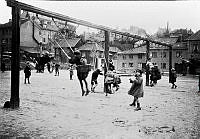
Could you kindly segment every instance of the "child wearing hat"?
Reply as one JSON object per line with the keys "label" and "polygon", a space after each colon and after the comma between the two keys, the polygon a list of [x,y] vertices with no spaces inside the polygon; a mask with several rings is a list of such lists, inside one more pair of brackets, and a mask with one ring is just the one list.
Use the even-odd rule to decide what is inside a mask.
{"label": "child wearing hat", "polygon": [[171,78],[172,88],[171,86],[172,89],[177,88],[177,85],[175,85],[176,80],[177,76],[176,72],[174,68],[172,68],[171,71]]}

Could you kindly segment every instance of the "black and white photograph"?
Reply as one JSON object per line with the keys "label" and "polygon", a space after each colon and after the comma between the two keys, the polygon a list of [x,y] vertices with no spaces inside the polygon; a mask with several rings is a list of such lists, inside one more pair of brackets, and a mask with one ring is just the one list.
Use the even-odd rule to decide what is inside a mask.
{"label": "black and white photograph", "polygon": [[59,1],[49,0],[0,0],[0,139],[127,139],[200,139],[200,0],[157,1],[153,0],[121,1],[69,1],[63,0]]}

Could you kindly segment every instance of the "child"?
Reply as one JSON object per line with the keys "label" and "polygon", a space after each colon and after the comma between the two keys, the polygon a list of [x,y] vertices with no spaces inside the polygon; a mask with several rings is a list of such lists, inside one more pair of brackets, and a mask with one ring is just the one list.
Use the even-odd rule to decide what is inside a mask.
{"label": "child", "polygon": [[57,76],[58,75],[59,77],[59,66],[60,66],[57,62],[55,65],[55,76]]}
{"label": "child", "polygon": [[94,90],[96,87],[98,83],[97,81],[98,75],[103,75],[103,73],[100,73],[102,72],[98,69],[96,70],[92,73],[91,86],[91,91],[94,92]]}
{"label": "child", "polygon": [[69,70],[70,72],[70,80],[74,80],[72,79],[73,75],[73,65],[71,65]]}
{"label": "child", "polygon": [[176,80],[177,76],[176,72],[174,68],[172,68],[171,71],[171,78],[172,88],[171,86],[172,90],[174,87],[177,88],[177,85],[175,85]]}
{"label": "child", "polygon": [[136,79],[135,80],[129,79],[131,81],[129,82],[133,84],[132,85],[129,91],[128,90],[128,94],[134,96],[134,99],[132,104],[129,105],[131,106],[136,106],[137,103],[137,108],[135,109],[136,111],[141,110],[139,99],[141,96],[142,98],[144,94],[143,87],[143,83],[142,72],[137,71],[135,75]]}
{"label": "child", "polygon": [[29,62],[28,61],[24,70],[25,76],[24,84],[26,84],[26,78],[28,80],[28,84],[30,84],[30,80],[29,79],[31,75],[31,70]]}

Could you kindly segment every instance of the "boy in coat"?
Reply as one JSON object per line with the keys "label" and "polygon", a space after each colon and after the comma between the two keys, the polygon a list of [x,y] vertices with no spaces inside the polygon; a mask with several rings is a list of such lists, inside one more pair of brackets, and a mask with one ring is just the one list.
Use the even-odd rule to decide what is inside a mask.
{"label": "boy in coat", "polygon": [[28,80],[28,84],[30,84],[30,79],[29,79],[31,75],[31,70],[29,62],[28,63],[27,61],[26,66],[24,70],[25,76],[24,84],[26,84],[26,80]]}
{"label": "boy in coat", "polygon": [[174,89],[172,88],[177,88],[177,85],[175,85],[176,80],[177,76],[176,72],[174,68],[172,68],[171,71],[171,79],[172,87],[170,88]]}
{"label": "boy in coat", "polygon": [[136,106],[137,103],[137,108],[134,110],[141,110],[139,99],[139,98],[143,97],[144,93],[143,88],[143,83],[142,72],[138,71],[137,71],[135,75],[136,79],[135,77],[135,80],[129,79],[131,81],[129,82],[133,84],[132,85],[129,91],[128,90],[128,94],[133,96],[134,98],[133,103],[130,104],[130,106]]}
{"label": "boy in coat", "polygon": [[91,91],[94,92],[94,90],[98,84],[97,80],[98,76],[99,75],[103,75],[103,73],[100,73],[102,72],[98,69],[96,70],[92,73],[91,86]]}

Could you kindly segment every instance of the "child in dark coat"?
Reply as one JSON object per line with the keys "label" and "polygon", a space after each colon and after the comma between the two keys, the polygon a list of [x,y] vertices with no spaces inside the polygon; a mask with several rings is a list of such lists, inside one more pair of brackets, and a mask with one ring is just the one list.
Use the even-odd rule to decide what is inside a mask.
{"label": "child in dark coat", "polygon": [[28,84],[30,84],[30,79],[29,79],[31,75],[31,70],[29,62],[28,61],[24,70],[25,76],[24,84],[26,84],[26,80],[28,80]]}
{"label": "child in dark coat", "polygon": [[55,65],[55,76],[59,76],[59,68],[60,66],[57,62]]}
{"label": "child in dark coat", "polygon": [[103,75],[103,73],[100,73],[102,72],[98,69],[96,70],[92,73],[91,86],[91,91],[94,92],[94,90],[96,87],[98,83],[97,81],[98,75]]}
{"label": "child in dark coat", "polygon": [[132,105],[131,103],[130,106],[136,106],[137,103],[137,107],[136,110],[141,110],[139,99],[139,98],[143,97],[144,93],[143,87],[143,83],[142,72],[137,71],[135,75],[136,79],[134,80],[130,79],[130,83],[132,83],[132,85],[129,91],[128,90],[128,94],[133,96],[134,98]]}
{"label": "child in dark coat", "polygon": [[172,68],[171,71],[171,79],[172,87],[170,88],[174,89],[172,88],[177,88],[177,85],[175,85],[176,80],[177,76],[176,72],[174,68]]}

